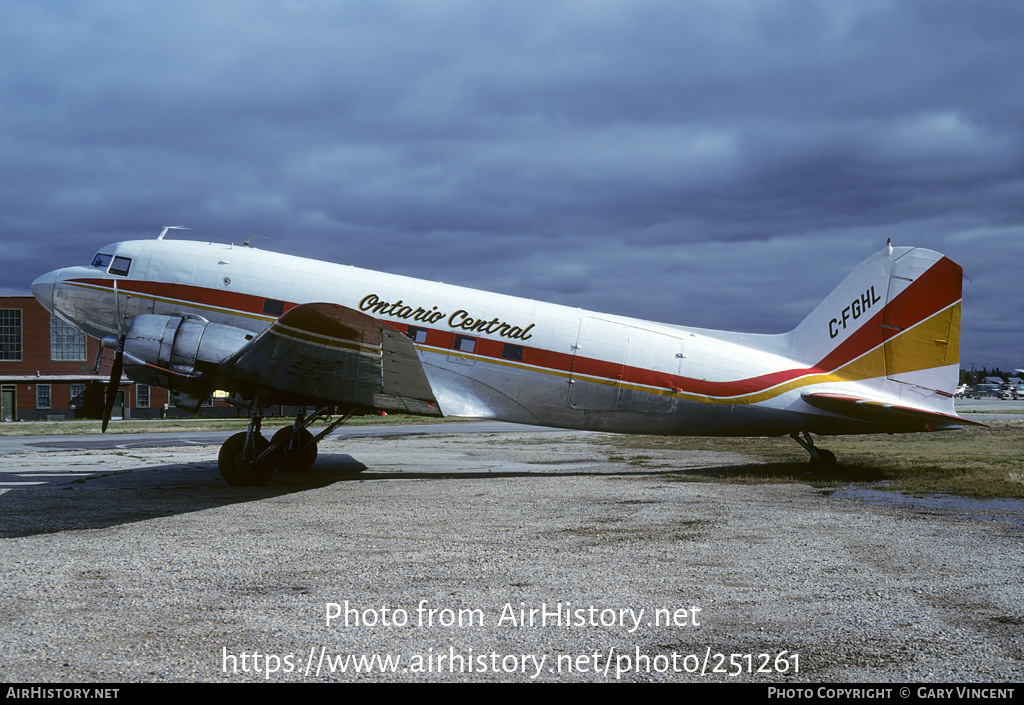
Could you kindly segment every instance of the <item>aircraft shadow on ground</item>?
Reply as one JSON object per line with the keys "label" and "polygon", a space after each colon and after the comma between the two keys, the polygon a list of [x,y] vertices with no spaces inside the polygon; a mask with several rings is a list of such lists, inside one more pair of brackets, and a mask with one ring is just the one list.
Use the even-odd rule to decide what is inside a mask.
{"label": "aircraft shadow on ground", "polygon": [[116,471],[91,473],[76,479],[39,477],[40,485],[15,488],[0,495],[0,538],[13,538],[75,530],[97,529],[291,494],[329,485],[343,479],[354,477],[366,467],[349,456],[337,456],[329,466],[329,472],[277,473],[267,485],[258,487],[234,487],[226,484],[217,470],[216,462],[154,465]]}
{"label": "aircraft shadow on ground", "polygon": [[236,487],[227,485],[220,476],[214,463],[153,465],[124,471],[95,474],[75,480],[64,479],[29,488],[19,488],[0,494],[0,509],[5,517],[0,522],[0,538],[15,538],[77,530],[98,529],[297,493],[338,483],[360,481],[433,480],[437,481],[551,477],[662,477],[667,480],[702,481],[749,478],[754,481],[797,481],[809,479],[859,481],[871,480],[861,472],[853,478],[840,467],[828,473],[809,473],[806,462],[707,466],[696,468],[675,468],[660,464],[648,467],[578,469],[558,468],[558,463],[538,463],[536,469],[484,470],[460,469],[450,471],[376,470],[345,454],[322,455],[311,469],[296,473],[276,473],[267,485],[258,487]]}
{"label": "aircraft shadow on ground", "polygon": [[694,480],[737,480],[748,479],[753,482],[762,481],[831,482],[875,482],[887,479],[884,470],[861,466],[845,466],[841,463],[835,468],[815,468],[807,462],[795,461],[754,464],[726,465],[692,468],[682,468],[671,473],[681,479]]}

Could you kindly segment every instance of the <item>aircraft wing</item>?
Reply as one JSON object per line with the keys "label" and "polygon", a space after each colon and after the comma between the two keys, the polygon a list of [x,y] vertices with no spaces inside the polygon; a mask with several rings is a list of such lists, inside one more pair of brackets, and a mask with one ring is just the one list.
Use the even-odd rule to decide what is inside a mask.
{"label": "aircraft wing", "polygon": [[295,402],[364,406],[370,408],[432,416],[442,416],[412,341],[399,331],[365,314],[336,304],[308,303],[289,310],[251,341],[221,363],[221,374],[247,385],[265,398],[284,398]]}
{"label": "aircraft wing", "polygon": [[836,414],[881,424],[893,432],[930,431],[960,428],[963,424],[985,426],[985,424],[948,414],[905,406],[849,395],[833,393],[802,393],[802,397],[805,402],[817,408]]}

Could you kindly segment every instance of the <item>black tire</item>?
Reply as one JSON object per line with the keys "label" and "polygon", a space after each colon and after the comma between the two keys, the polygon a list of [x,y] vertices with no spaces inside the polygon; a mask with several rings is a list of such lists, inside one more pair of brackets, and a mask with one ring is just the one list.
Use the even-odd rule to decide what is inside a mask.
{"label": "black tire", "polygon": [[285,427],[278,430],[272,437],[271,444],[276,444],[279,440],[284,442],[274,454],[274,462],[278,470],[286,473],[301,472],[306,470],[314,464],[318,455],[318,444],[312,443],[313,435],[306,429],[300,429],[298,441],[302,447],[297,451],[289,451],[288,447],[290,443],[293,427]]}
{"label": "black tire", "polygon": [[837,459],[834,453],[826,449],[818,448],[817,451],[819,457],[817,461],[812,459],[811,463],[815,468],[825,470],[833,469],[837,467]]}
{"label": "black tire", "polygon": [[[247,432],[240,432],[228,438],[222,446],[218,458],[219,471],[227,483],[233,486],[260,486],[265,484],[270,478],[274,470],[274,464],[269,458],[265,458],[254,464],[251,458],[245,459],[244,452]],[[270,444],[261,434],[254,437],[255,457],[267,449]]]}

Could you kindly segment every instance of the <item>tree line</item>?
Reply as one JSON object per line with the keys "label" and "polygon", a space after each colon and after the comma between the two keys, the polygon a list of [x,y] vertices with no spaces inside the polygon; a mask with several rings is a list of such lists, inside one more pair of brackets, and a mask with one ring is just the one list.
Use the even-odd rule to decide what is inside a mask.
{"label": "tree line", "polygon": [[960,384],[970,384],[979,383],[987,377],[999,377],[1005,381],[1010,377],[1024,377],[1024,376],[1012,370],[1008,371],[1004,371],[997,367],[991,369],[983,367],[972,370],[961,369],[959,375]]}

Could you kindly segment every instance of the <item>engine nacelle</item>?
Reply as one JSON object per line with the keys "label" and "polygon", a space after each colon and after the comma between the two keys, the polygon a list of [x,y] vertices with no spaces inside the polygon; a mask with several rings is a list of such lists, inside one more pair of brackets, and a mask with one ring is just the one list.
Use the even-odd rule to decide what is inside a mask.
{"label": "engine nacelle", "polygon": [[194,412],[218,386],[219,379],[218,372],[220,363],[240,349],[255,337],[253,333],[236,327],[212,323],[202,317],[193,315],[175,316],[145,314],[134,318],[124,340],[123,368],[128,377],[138,382],[172,390],[172,402],[177,406]]}

